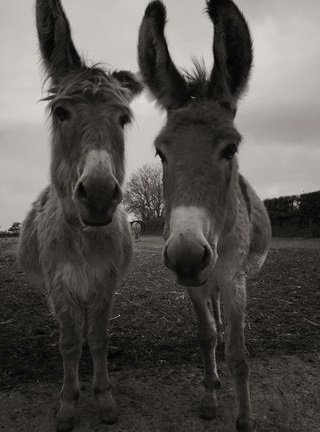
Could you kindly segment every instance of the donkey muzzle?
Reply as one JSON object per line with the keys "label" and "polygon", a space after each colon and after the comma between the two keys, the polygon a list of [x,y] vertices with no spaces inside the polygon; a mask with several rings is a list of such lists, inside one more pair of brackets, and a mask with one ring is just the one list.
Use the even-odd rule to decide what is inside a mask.
{"label": "donkey muzzle", "polygon": [[207,280],[209,272],[216,260],[216,257],[207,241],[204,238],[200,239],[189,237],[191,236],[186,237],[180,234],[179,236],[171,235],[167,241],[164,250],[163,256],[165,265],[176,274],[178,283],[184,286],[200,286],[205,284]]}
{"label": "donkey muzzle", "polygon": [[172,209],[169,218],[169,222],[166,228],[166,232],[169,236],[166,241],[163,256],[165,265],[175,273],[179,284],[186,286],[200,286],[206,283],[210,271],[217,259],[217,254],[215,246],[212,250],[207,240],[210,230],[210,216],[205,208],[193,206],[179,206]]}
{"label": "donkey muzzle", "polygon": [[117,207],[122,200],[122,193],[120,185],[112,173],[110,162],[107,152],[99,151],[93,151],[88,154],[85,166],[83,172],[76,185],[73,192],[73,200],[78,210],[81,221],[86,225],[91,226],[99,226],[108,225],[112,220],[113,215]]}
{"label": "donkey muzzle", "polygon": [[77,183],[74,193],[74,199],[79,210],[82,221],[85,225],[95,226],[106,225],[111,222],[114,211],[122,199],[122,193],[118,182],[113,179],[107,180],[85,178]]}

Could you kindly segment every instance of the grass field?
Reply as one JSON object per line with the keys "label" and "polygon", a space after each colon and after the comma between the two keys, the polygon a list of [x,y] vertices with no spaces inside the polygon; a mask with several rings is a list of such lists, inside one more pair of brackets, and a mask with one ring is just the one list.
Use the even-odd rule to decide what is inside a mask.
{"label": "grass field", "polygon": [[[218,361],[223,383],[220,408],[215,420],[208,422],[198,419],[198,404],[201,394],[201,360],[197,342],[195,321],[189,299],[161,263],[161,238],[145,236],[140,243],[135,243],[135,253],[131,271],[126,282],[116,295],[116,301],[110,328],[109,368],[121,414],[118,424],[111,427],[99,426],[91,401],[84,398],[81,421],[75,430],[84,431],[196,431],[233,431],[234,411],[231,381],[223,359],[222,349],[218,351]],[[259,420],[259,432],[318,432],[320,422],[319,408],[320,390],[318,369],[320,345],[320,240],[274,239],[267,261],[259,276],[248,283],[248,312],[246,332],[247,347],[252,367],[252,389],[254,409]],[[0,417],[4,422],[3,431],[53,431],[53,417],[52,406],[56,408],[62,373],[58,342],[58,329],[53,318],[48,312],[45,298],[31,286],[17,268],[15,260],[16,239],[0,239],[0,332],[1,370]],[[88,389],[92,367],[88,352],[85,347],[80,370],[84,390]]]}

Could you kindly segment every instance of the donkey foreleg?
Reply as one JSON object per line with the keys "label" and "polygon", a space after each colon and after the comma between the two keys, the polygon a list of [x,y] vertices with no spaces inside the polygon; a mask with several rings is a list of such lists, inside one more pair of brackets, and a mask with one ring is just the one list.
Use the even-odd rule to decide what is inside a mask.
{"label": "donkey foreleg", "polygon": [[94,396],[98,404],[101,420],[105,423],[111,424],[116,422],[118,418],[118,411],[111,392],[111,383],[108,375],[107,362],[108,336],[108,325],[112,304],[111,297],[110,299],[101,301],[101,304],[92,304],[88,309],[88,323],[87,334],[88,342],[93,362],[94,369],[93,384],[93,388]]}
{"label": "donkey foreleg", "polygon": [[249,366],[246,357],[246,352],[244,332],[246,301],[246,280],[244,274],[239,274],[231,281],[219,283],[219,287],[221,288],[221,292],[227,324],[226,328],[225,349],[225,353],[226,361],[234,381],[237,405],[238,412],[236,424],[238,432],[252,432],[256,431],[256,423],[253,417],[250,399],[249,382]]}
{"label": "donkey foreleg", "polygon": [[220,294],[218,286],[215,284],[214,288],[211,295],[212,310],[217,330],[217,334],[218,344],[222,345],[224,338],[224,332],[223,323],[221,317],[220,298]]}
{"label": "donkey foreleg", "polygon": [[78,376],[78,367],[82,349],[83,339],[82,333],[83,331],[83,316],[81,310],[74,307],[69,308],[66,303],[63,310],[55,310],[56,316],[60,324],[60,351],[63,359],[64,377],[63,386],[61,391],[60,406],[57,416],[57,431],[61,432],[65,432],[72,429],[77,415],[77,407],[79,399],[80,391]]}
{"label": "donkey foreleg", "polygon": [[205,392],[200,405],[200,413],[202,418],[211,419],[215,417],[218,404],[217,392],[220,387],[220,381],[218,375],[215,355],[215,351],[217,343],[217,332],[215,322],[210,310],[210,298],[208,292],[208,286],[200,287],[188,288],[188,292],[193,304],[197,319],[198,329],[198,335],[204,366],[204,381],[203,381]]}

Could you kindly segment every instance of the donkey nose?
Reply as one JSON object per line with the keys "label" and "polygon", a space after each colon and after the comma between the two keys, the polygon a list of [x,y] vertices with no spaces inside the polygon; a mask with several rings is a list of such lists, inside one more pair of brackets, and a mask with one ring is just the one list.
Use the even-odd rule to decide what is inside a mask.
{"label": "donkey nose", "polygon": [[164,251],[164,258],[166,266],[175,272],[178,276],[178,278],[186,280],[196,280],[202,272],[208,268],[212,261],[213,255],[210,246],[205,243],[194,241],[189,241],[182,238],[177,238],[170,241],[170,237]]}
{"label": "donkey nose", "polygon": [[121,189],[117,181],[113,180],[104,180],[87,177],[78,182],[75,192],[75,196],[78,201],[83,205],[89,209],[95,211],[101,212],[106,211],[110,208],[114,208],[121,202],[122,198],[122,194]]}

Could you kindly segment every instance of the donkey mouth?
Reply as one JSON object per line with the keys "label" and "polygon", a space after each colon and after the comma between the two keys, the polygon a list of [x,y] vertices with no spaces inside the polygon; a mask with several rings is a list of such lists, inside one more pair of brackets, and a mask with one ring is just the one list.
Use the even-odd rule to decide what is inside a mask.
{"label": "donkey mouth", "polygon": [[168,268],[175,274],[178,285],[193,287],[198,287],[202,286],[207,282],[207,278],[206,274],[202,271],[198,271],[197,269],[183,269],[182,271],[178,271],[170,262],[167,257],[166,253],[164,253],[164,262],[167,268]]}
{"label": "donkey mouth", "polygon": [[88,211],[82,212],[80,210],[78,216],[82,225],[83,226],[87,228],[96,228],[103,227],[108,225],[112,222],[113,216],[113,212],[110,211],[106,212],[93,212]]}
{"label": "donkey mouth", "polygon": [[174,272],[176,276],[177,282],[179,285],[191,287],[199,287],[205,285],[207,281],[207,273],[205,272],[194,270],[196,269],[190,270],[192,269],[186,270],[185,268],[185,271],[177,271],[175,270]]}
{"label": "donkey mouth", "polygon": [[195,277],[182,277],[178,275],[177,276],[177,281],[179,285],[191,287],[200,287],[206,284],[207,280],[208,279],[202,279]]}
{"label": "donkey mouth", "polygon": [[84,226],[89,227],[102,227],[106,226],[110,224],[112,220],[112,218],[109,218],[103,221],[91,221],[82,219],[81,222],[82,222]]}

